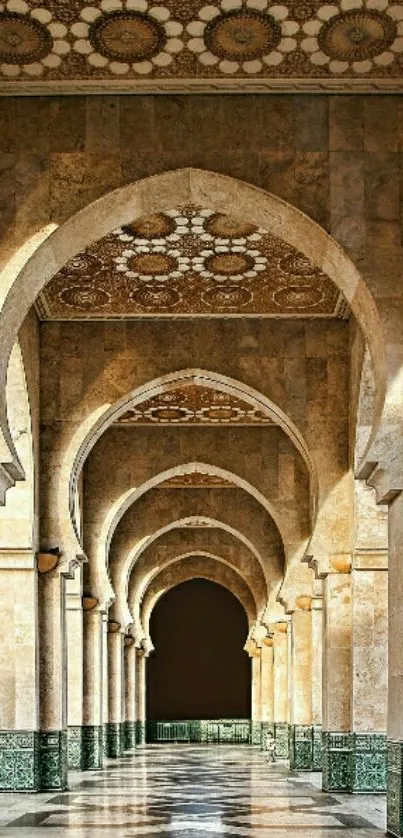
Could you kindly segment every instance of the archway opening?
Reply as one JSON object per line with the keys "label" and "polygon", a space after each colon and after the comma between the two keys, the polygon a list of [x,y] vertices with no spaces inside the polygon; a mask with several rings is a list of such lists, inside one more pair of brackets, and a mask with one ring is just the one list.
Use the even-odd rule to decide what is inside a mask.
{"label": "archway opening", "polygon": [[217,583],[203,579],[191,579],[172,588],[158,601],[151,616],[150,633],[156,650],[147,661],[147,716],[148,720],[217,719],[249,719],[251,714],[251,673],[250,660],[243,648],[248,634],[247,616],[241,604],[231,592]]}

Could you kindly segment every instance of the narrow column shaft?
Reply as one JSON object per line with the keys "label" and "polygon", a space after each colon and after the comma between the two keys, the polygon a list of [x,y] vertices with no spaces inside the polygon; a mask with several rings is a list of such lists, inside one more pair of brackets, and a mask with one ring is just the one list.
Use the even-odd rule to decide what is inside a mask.
{"label": "narrow column shaft", "polygon": [[347,573],[332,573],[326,577],[324,586],[323,695],[323,789],[346,791],[350,790],[351,775],[350,770],[350,740],[351,690],[351,575]]}
{"label": "narrow column shaft", "polygon": [[125,711],[124,734],[124,749],[131,749],[135,747],[136,741],[136,653],[134,638],[129,637],[125,639],[124,656],[124,673],[125,695]]}
{"label": "narrow column shaft", "polygon": [[266,637],[262,644],[261,651],[261,745],[264,750],[269,746],[269,742],[274,733],[274,695],[273,672],[273,639]]}
{"label": "narrow column shaft", "polygon": [[389,649],[388,694],[388,778],[387,801],[387,827],[389,833],[398,836],[403,836],[403,659],[402,637],[403,633],[403,492],[392,501],[389,507],[389,631],[388,639]]}
{"label": "narrow column shaft", "polygon": [[312,770],[313,747],[312,738],[312,615],[310,610],[298,610],[292,613],[291,628],[291,653],[292,673],[291,696],[291,740],[290,763],[291,767],[300,770]]}
{"label": "narrow column shaft", "polygon": [[252,673],[251,692],[251,705],[252,711],[251,715],[252,731],[251,739],[253,744],[261,744],[261,652],[260,648],[256,648],[251,657],[251,669]]}
{"label": "narrow column shaft", "polygon": [[105,757],[107,754],[107,734],[109,718],[108,695],[109,690],[108,689],[108,617],[107,613],[103,613],[102,618],[102,659],[103,663],[102,682],[102,706],[103,728],[103,753]]}
{"label": "narrow column shaft", "polygon": [[107,738],[107,756],[114,757],[120,756],[123,752],[122,731],[122,727],[124,719],[123,708],[124,701],[123,684],[124,671],[123,664],[123,636],[117,623],[111,623],[107,638],[108,640],[108,715]]}
{"label": "narrow column shaft", "polygon": [[323,647],[323,602],[322,597],[314,596],[312,603],[312,715],[313,737],[313,770],[322,771],[322,704],[323,700],[322,693],[322,669]]}
{"label": "narrow column shaft", "polygon": [[96,608],[83,612],[84,641],[83,696],[82,769],[89,770],[103,768],[103,686],[105,675],[106,664],[103,645],[103,613]]}
{"label": "narrow column shaft", "polygon": [[67,666],[65,616],[65,579],[56,570],[48,573],[39,574],[38,586],[39,600],[40,662],[40,725],[39,748],[39,785],[42,790],[67,789]]}
{"label": "narrow column shaft", "polygon": [[79,567],[75,573],[75,578],[66,580],[66,622],[67,644],[67,695],[68,699],[67,708],[68,740],[68,768],[72,770],[80,770],[82,766],[83,683],[83,622],[81,580],[81,571]]}
{"label": "narrow column shaft", "polygon": [[288,649],[287,622],[274,625],[273,648],[273,686],[274,690],[273,703],[274,726],[276,749],[276,757],[280,759],[287,759],[289,755],[289,743],[288,739],[289,715],[288,686]]}
{"label": "narrow column shaft", "polygon": [[135,681],[136,703],[136,744],[143,744],[146,739],[146,657],[143,649],[136,649],[136,672]]}

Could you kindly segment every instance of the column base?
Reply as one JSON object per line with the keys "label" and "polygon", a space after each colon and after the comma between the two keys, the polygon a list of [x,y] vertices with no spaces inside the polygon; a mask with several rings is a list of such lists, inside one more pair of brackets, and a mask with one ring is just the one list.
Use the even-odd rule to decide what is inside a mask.
{"label": "column base", "polygon": [[351,788],[351,749],[350,734],[345,732],[331,732],[325,731],[322,736],[323,758],[323,781],[322,786],[324,791],[333,791],[348,792]]}
{"label": "column base", "polygon": [[40,791],[66,790],[68,788],[67,777],[67,731],[41,731],[39,734],[39,787]]}
{"label": "column base", "polygon": [[136,723],[133,721],[125,721],[123,724],[123,750],[134,750],[136,743]]}
{"label": "column base", "polygon": [[261,730],[262,726],[260,721],[258,722],[252,720],[251,725],[251,744],[261,746]]}
{"label": "column base", "polygon": [[403,741],[387,741],[387,763],[388,773],[387,796],[387,833],[401,838],[403,835]]}
{"label": "column base", "polygon": [[289,759],[289,726],[287,722],[278,722],[274,724],[275,748],[275,755],[276,759]]}
{"label": "column base", "polygon": [[107,723],[106,728],[106,754],[108,758],[116,758],[122,756],[123,752],[122,729],[122,723]]}
{"label": "column base", "polygon": [[69,726],[67,732],[68,765],[68,769],[78,771],[82,769],[82,726]]}
{"label": "column base", "polygon": [[104,752],[104,731],[103,726],[98,726],[86,725],[82,727],[82,770],[97,770],[103,768]]}
{"label": "column base", "polygon": [[290,767],[292,770],[305,771],[313,771],[313,729],[311,725],[290,725],[290,738],[289,742],[290,752]]}
{"label": "column base", "polygon": [[142,721],[136,721],[136,743],[137,745],[141,745],[145,744],[146,740],[146,723]]}
{"label": "column base", "polygon": [[374,733],[351,733],[351,792],[356,793],[385,793],[387,788],[387,747],[386,734]]}
{"label": "column base", "polygon": [[270,750],[270,744],[272,744],[274,739],[274,723],[268,722],[261,722],[261,737],[260,742],[261,750]]}
{"label": "column base", "polygon": [[35,731],[0,731],[0,792],[34,792],[39,790],[39,733]]}
{"label": "column base", "polygon": [[322,748],[322,726],[314,725],[312,729],[313,733],[312,748],[313,746],[312,757],[312,772],[321,772],[323,767]]}

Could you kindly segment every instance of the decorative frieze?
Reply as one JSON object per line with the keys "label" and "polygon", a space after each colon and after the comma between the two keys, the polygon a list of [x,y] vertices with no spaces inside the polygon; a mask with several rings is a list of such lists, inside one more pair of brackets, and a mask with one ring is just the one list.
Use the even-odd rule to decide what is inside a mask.
{"label": "decorative frieze", "polygon": [[69,726],[67,734],[68,752],[68,769],[77,771],[82,769],[82,726]]}
{"label": "decorative frieze", "polygon": [[41,791],[60,790],[66,790],[68,786],[67,779],[67,731],[48,731],[39,733],[39,787]]}
{"label": "decorative frieze", "polygon": [[276,759],[289,759],[289,726],[287,722],[282,722],[280,723],[275,723],[274,727],[275,745],[275,753]]}
{"label": "decorative frieze", "polygon": [[106,755],[110,758],[115,758],[121,756],[123,753],[123,747],[122,724],[118,722],[114,723],[107,723],[106,728]]}
{"label": "decorative frieze", "polygon": [[387,832],[399,838],[403,835],[403,784],[402,777],[403,755],[403,742],[397,741],[387,741],[387,772],[388,776],[387,791]]}
{"label": "decorative frieze", "polygon": [[103,726],[89,725],[82,726],[82,770],[96,770],[103,768],[104,746],[104,731]]}
{"label": "decorative frieze", "polygon": [[290,737],[289,741],[290,747],[290,768],[294,770],[304,770],[313,771],[313,729],[311,725],[290,725]]}
{"label": "decorative frieze", "polygon": [[34,731],[0,731],[0,791],[37,791],[39,786],[39,733]]}

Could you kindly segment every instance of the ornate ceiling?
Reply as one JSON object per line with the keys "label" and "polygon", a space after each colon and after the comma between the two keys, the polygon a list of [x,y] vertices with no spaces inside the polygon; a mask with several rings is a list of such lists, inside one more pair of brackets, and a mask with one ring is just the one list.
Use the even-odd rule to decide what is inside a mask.
{"label": "ornate ceiling", "polygon": [[121,416],[116,424],[125,425],[251,425],[265,426],[273,424],[270,418],[257,407],[253,407],[247,402],[230,394],[197,385],[191,385],[159,394],[131,409]]}
{"label": "ornate ceiling", "polygon": [[4,0],[0,4],[0,91],[74,92],[84,90],[160,90],[275,89],[400,89],[403,73],[403,4],[394,0],[341,0],[324,4],[321,0],[289,0],[282,2],[267,0],[213,0],[208,4],[201,0],[60,0]]}
{"label": "ornate ceiling", "polygon": [[200,207],[185,207],[138,220],[113,232],[70,261],[49,283],[38,300],[38,313],[43,319],[108,318],[151,316],[202,315],[297,317],[344,317],[348,313],[345,301],[330,279],[298,251],[272,235],[246,222],[242,223]]}

